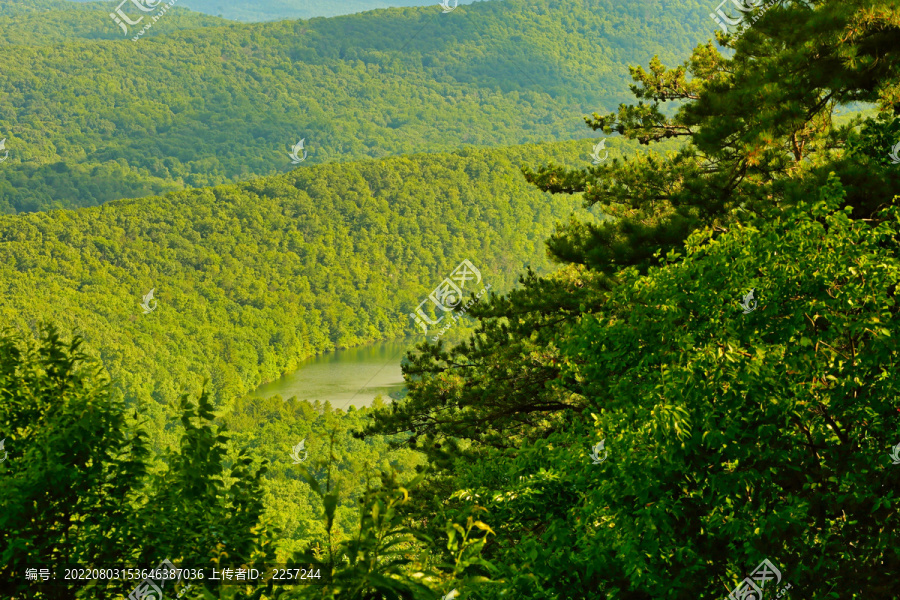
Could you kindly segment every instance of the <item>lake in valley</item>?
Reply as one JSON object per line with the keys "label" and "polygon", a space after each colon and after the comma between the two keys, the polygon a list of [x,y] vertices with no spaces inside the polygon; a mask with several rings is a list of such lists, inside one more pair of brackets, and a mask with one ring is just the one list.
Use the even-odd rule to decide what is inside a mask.
{"label": "lake in valley", "polygon": [[295,396],[299,399],[329,401],[334,408],[347,409],[351,404],[358,408],[370,405],[377,395],[382,394],[387,401],[389,394],[403,392],[404,386],[400,364],[407,350],[412,349],[422,337],[387,341],[349,349],[342,349],[312,357],[303,362],[296,371],[257,388],[252,395],[262,397],[280,396],[285,399]]}

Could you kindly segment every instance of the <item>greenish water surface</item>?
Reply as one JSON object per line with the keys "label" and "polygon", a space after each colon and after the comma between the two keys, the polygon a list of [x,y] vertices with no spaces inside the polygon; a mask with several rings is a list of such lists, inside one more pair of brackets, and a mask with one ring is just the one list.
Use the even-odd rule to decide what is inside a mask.
{"label": "greenish water surface", "polygon": [[422,337],[380,342],[355,348],[338,350],[307,359],[297,370],[275,381],[262,385],[253,392],[253,396],[268,397],[279,395],[285,400],[295,395],[298,399],[329,401],[334,408],[347,409],[351,404],[357,408],[370,405],[377,395],[381,394],[386,401],[391,394],[397,396],[403,392],[404,386],[400,364],[407,350],[412,349]]}

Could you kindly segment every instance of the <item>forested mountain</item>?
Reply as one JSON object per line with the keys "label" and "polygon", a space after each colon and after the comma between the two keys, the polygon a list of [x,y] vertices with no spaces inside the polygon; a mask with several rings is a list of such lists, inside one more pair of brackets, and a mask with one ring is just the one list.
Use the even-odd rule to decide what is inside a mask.
{"label": "forested mountain", "polygon": [[[112,199],[141,196],[274,174],[292,168],[289,150],[303,138],[308,157],[301,167],[329,162],[383,157],[413,152],[442,152],[469,145],[494,146],[583,137],[582,115],[601,109],[611,109],[628,94],[627,64],[646,62],[655,53],[672,60],[713,33],[705,7],[695,0],[673,3],[664,7],[621,0],[506,0],[470,4],[443,15],[439,7],[401,8],[329,19],[199,28],[131,41],[74,40],[60,46],[0,46],[0,139],[5,138],[10,157],[0,165],[0,210],[5,213],[96,205]],[[76,10],[81,19],[103,22],[114,32],[119,30],[107,14]],[[159,23],[178,17],[166,13]]]}
{"label": "forested mountain", "polygon": [[[303,439],[317,462],[328,456],[329,438],[335,430],[340,465],[333,476],[345,492],[336,515],[337,532],[347,537],[357,525],[355,505],[365,490],[368,465],[389,466],[404,474],[423,461],[418,452],[388,449],[392,437],[361,441],[348,435],[365,424],[367,411],[335,412],[317,402],[241,399],[258,385],[295,369],[301,360],[316,353],[378,339],[421,334],[408,315],[463,259],[470,259],[495,292],[510,289],[522,268],[550,269],[542,240],[576,208],[570,201],[557,201],[527,184],[517,167],[549,161],[572,167],[588,162],[594,139],[314,166],[246,183],[108,203],[100,207],[0,217],[0,316],[5,326],[35,333],[43,322],[83,336],[87,350],[112,377],[111,396],[137,409],[155,453],[178,446],[177,429],[166,425],[166,414],[182,393],[199,391],[207,379],[209,400],[232,432],[235,447],[272,463],[259,485],[265,519],[282,529],[276,551],[282,559],[325,534],[317,515],[322,502],[298,476],[286,450]],[[611,161],[633,154],[638,144],[622,140],[607,141]],[[154,310],[146,315],[139,304],[152,288]]]}
{"label": "forested mountain", "polygon": [[[16,600],[122,600],[159,581],[155,600],[655,600],[897,600],[900,565],[900,258],[900,11],[895,0],[831,0],[754,4],[723,33],[671,62],[655,57],[630,70],[632,100],[611,110],[592,97],[608,63],[579,62],[584,24],[609,32],[609,13],[580,12],[588,3],[480,2],[433,17],[438,36],[425,36],[424,9],[397,9],[338,19],[200,28],[123,43],[98,40],[11,47],[0,82],[28,133],[8,146],[68,128],[57,115],[79,114],[74,131],[89,139],[79,151],[46,146],[47,190],[68,186],[109,152],[109,164],[147,179],[133,185],[182,185],[254,176],[274,166],[245,151],[268,147],[257,141],[224,153],[220,125],[243,118],[241,133],[264,139],[295,97],[350,150],[307,142],[310,160],[292,172],[88,207],[0,217],[0,323],[0,389],[0,597]],[[453,294],[444,278],[463,258],[471,261],[493,292],[469,310],[465,341],[428,338],[404,358],[405,397],[358,411],[294,399],[247,397],[245,392],[314,352],[389,336],[419,334],[408,315],[429,292]],[[427,140],[433,144],[493,143],[528,125],[528,134],[564,137],[582,102],[591,104],[591,139],[395,156],[367,139],[408,129],[405,149],[427,145],[422,136],[464,126],[463,114],[482,127]],[[510,6],[524,32],[547,31],[549,55],[529,39],[521,81],[487,50],[488,39],[508,48],[499,12]],[[316,585],[211,581],[216,569],[271,568],[286,559],[290,567],[322,569]],[[459,110],[435,126],[429,119],[459,90],[495,90],[484,116]],[[278,89],[279,73],[299,73],[295,61],[327,80],[320,103]],[[129,46],[147,52],[168,70],[125,50],[120,80],[105,79],[95,65]],[[169,583],[147,571],[165,558],[179,568],[203,568],[206,576]],[[34,567],[86,567],[88,579],[42,582]],[[454,50],[455,16],[468,19],[485,43]],[[28,190],[22,164],[1,158],[19,178],[4,189]],[[116,132],[144,127],[140,145],[128,146]],[[423,25],[407,43],[395,26],[404,21]],[[90,574],[138,567],[138,578]],[[375,41],[365,48],[335,42],[359,36]],[[436,38],[452,58],[423,51]],[[869,107],[868,115],[838,115],[842,107]],[[641,33],[629,32],[618,50],[638,43]],[[210,139],[208,155],[190,151]],[[292,47],[289,32],[309,35]],[[231,78],[210,69],[219,60]]]}
{"label": "forested mountain", "polygon": [[[314,166],[250,182],[134,200],[122,200],[86,210],[7,216],[0,219],[0,315],[6,324],[33,329],[47,318],[66,331],[77,331],[96,349],[120,389],[154,415],[154,404],[173,401],[181,391],[210,378],[213,402],[236,397],[293,369],[305,357],[334,348],[421,332],[407,315],[464,259],[470,259],[496,291],[510,288],[525,265],[549,268],[542,240],[574,209],[570,201],[557,202],[527,184],[517,169],[520,164],[549,160],[570,165],[590,161],[591,140]],[[153,288],[159,309],[142,315],[140,299]],[[632,153],[637,145],[608,141],[614,159]]]}

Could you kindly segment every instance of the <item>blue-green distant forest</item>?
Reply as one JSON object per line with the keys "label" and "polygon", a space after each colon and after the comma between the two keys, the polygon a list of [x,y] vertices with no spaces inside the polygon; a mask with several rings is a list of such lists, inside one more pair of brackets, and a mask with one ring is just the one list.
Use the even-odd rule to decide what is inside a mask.
{"label": "blue-green distant forest", "polygon": [[[421,0],[269,0],[264,2],[251,0],[179,0],[179,4],[194,11],[238,21],[260,21],[290,19],[308,19],[316,17],[330,17],[392,7],[430,6],[438,3]],[[458,3],[462,5],[471,3],[476,0],[462,0]],[[92,0],[74,0],[78,2],[89,2]]]}
{"label": "blue-green distant forest", "polygon": [[[120,2],[12,1],[0,2],[0,599],[21,600],[724,600],[898,600],[900,591],[900,308],[900,8],[896,0],[727,1],[507,0],[378,9],[366,3],[183,1],[134,41],[108,17]],[[342,411],[316,398],[257,398],[252,391],[321,352],[415,335],[422,340],[401,359],[406,393]],[[213,569],[271,569],[278,564],[319,573],[313,586],[270,580],[221,585],[208,579]],[[471,288],[454,289],[447,275],[468,259],[492,289],[474,305]],[[457,323],[454,337],[425,336],[411,317],[424,300],[425,318]],[[157,0],[126,0],[131,11],[154,12]],[[187,575],[149,572],[166,560]],[[287,153],[302,139],[305,160],[292,162]],[[74,566],[86,569],[77,581],[64,576]]]}

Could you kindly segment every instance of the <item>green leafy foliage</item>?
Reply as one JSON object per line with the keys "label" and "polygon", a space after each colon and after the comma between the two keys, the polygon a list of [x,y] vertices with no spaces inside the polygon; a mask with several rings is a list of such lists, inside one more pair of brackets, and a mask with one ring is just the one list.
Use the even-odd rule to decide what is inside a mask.
{"label": "green leafy foliage", "polygon": [[[339,491],[332,486],[330,471],[324,491],[310,472],[305,472],[304,477],[315,492],[323,498],[326,533],[325,545],[318,543],[292,557],[297,564],[324,563],[327,574],[327,586],[311,587],[292,593],[286,590],[274,597],[280,599],[297,598],[322,600],[329,599],[374,597],[393,600],[406,599],[434,600],[434,587],[448,587],[451,581],[476,584],[490,581],[486,576],[476,574],[493,566],[479,555],[488,535],[494,533],[488,525],[469,514],[463,524],[448,521],[443,540],[432,539],[411,524],[404,508],[410,500],[410,492],[423,481],[425,475],[421,475],[404,484],[398,482],[395,472],[381,472],[380,485],[367,485],[366,493],[359,499],[358,533],[337,547],[333,545],[332,527]],[[449,561],[443,564],[433,559],[440,554],[438,542],[443,542],[449,555]]]}
{"label": "green leafy foliage", "polygon": [[[277,396],[269,399],[253,398],[234,399],[221,421],[232,433],[232,445],[251,456],[267,461],[267,469],[262,482],[266,521],[280,531],[277,547],[278,562],[284,564],[295,553],[328,535],[334,545],[348,540],[358,528],[357,514],[359,500],[370,486],[371,473],[376,470],[407,476],[424,464],[422,454],[408,449],[391,449],[388,443],[402,441],[404,436],[372,437],[364,441],[355,439],[349,434],[367,422],[371,409],[333,410],[328,403],[300,401],[295,398],[284,400]],[[325,509],[321,493],[316,492],[318,479],[327,478],[333,488],[340,490],[341,496],[331,495],[329,521],[323,523],[318,513]],[[302,440],[305,444],[306,459],[298,466],[291,458],[290,450]],[[376,397],[373,408],[384,406]]]}
{"label": "green leafy foliage", "polygon": [[[817,199],[716,236],[708,229],[689,236],[684,254],[672,253],[643,275],[635,268],[624,269],[614,290],[598,294],[600,278],[581,267],[558,273],[560,285],[592,287],[597,305],[558,330],[559,349],[539,357],[559,368],[532,407],[516,398],[530,383],[522,376],[507,397],[507,418],[532,425],[516,428],[489,420],[494,404],[480,405],[492,363],[506,352],[486,352],[495,331],[487,320],[474,346],[456,347],[410,383],[409,402],[377,412],[376,432],[410,427],[455,492],[448,514],[476,503],[486,507],[498,540],[484,549],[508,595],[533,598],[652,598],[665,596],[723,597],[765,557],[777,564],[788,581],[815,597],[892,598],[897,566],[897,506],[900,478],[891,468],[889,449],[900,441],[900,411],[898,404],[896,291],[900,276],[897,236],[900,211],[895,203],[878,214],[877,224],[851,219],[842,187],[833,179]],[[597,466],[588,457],[590,448],[603,439],[610,458]],[[738,301],[754,287],[759,308],[744,315]],[[568,409],[541,401],[568,387]],[[532,357],[526,354],[517,359],[527,369]],[[454,448],[449,464],[442,443]],[[485,587],[482,598],[501,598]],[[483,435],[489,426],[500,430],[496,436]],[[541,298],[540,286],[534,286],[529,295]],[[423,503],[418,514],[429,514],[431,507]]]}
{"label": "green leafy foliage", "polygon": [[[760,212],[774,203],[793,203],[814,193],[834,170],[846,187],[849,202],[864,216],[870,216],[900,185],[896,170],[854,160],[840,160],[859,120],[837,126],[832,116],[839,105],[856,102],[876,103],[882,111],[897,113],[900,58],[898,13],[892,3],[861,0],[840,3],[824,1],[777,3],[740,36],[717,34],[719,42],[736,52],[727,58],[711,43],[697,47],[684,65],[668,70],[660,58],[651,59],[648,72],[639,67],[630,69],[638,105],[621,105],[617,112],[585,119],[589,126],[608,134],[616,132],[645,144],[673,138],[688,141],[672,161],[649,155],[636,161],[611,161],[590,170],[566,170],[551,165],[524,172],[530,180],[544,190],[569,193],[584,192],[584,203],[614,217],[597,228],[576,223],[550,240],[551,251],[562,260],[587,265],[611,275],[624,265],[653,265],[655,250],[679,250],[690,233],[703,226],[722,228],[741,219],[741,210]],[[678,109],[668,118],[660,108],[667,102],[677,102]],[[807,184],[803,187],[784,183],[802,178]]]}
{"label": "green leafy foliage", "polygon": [[153,568],[165,557],[177,564],[270,564],[274,558],[271,533],[261,523],[260,480],[266,469],[242,454],[227,466],[228,440],[223,430],[213,424],[212,406],[203,392],[195,404],[186,397],[181,399],[177,450],[167,454],[161,466],[153,460],[143,428],[127,420],[123,403],[115,397],[97,364],[79,350],[82,342],[78,337],[66,344],[52,327],[46,329],[37,343],[6,333],[0,339],[0,421],[9,455],[0,465],[0,529],[3,545],[0,579],[4,597],[55,598],[113,599],[128,593],[138,582],[122,578],[106,587],[96,580],[90,584],[59,581],[42,587],[24,578],[27,567]]}
{"label": "green leafy foliage", "polygon": [[[617,113],[586,119],[590,126],[648,144],[674,138],[688,141],[675,156],[639,155],[586,169],[549,166],[523,172],[546,191],[575,194],[612,217],[595,224],[574,219],[548,242],[552,255],[566,266],[550,276],[524,275],[521,288],[472,308],[482,325],[467,343],[455,346],[423,344],[407,365],[408,397],[378,411],[363,435],[411,432],[409,445],[425,452],[435,471],[410,512],[430,531],[475,505],[487,508],[485,520],[497,534],[481,552],[502,587],[480,586],[478,598],[582,599],[723,598],[766,557],[793,587],[788,597],[894,599],[896,593],[899,476],[887,453],[900,441],[897,372],[898,170],[887,158],[896,137],[898,13],[890,2],[824,1],[773,7],[739,38],[718,38],[736,51],[728,58],[710,45],[698,47],[683,69],[667,70],[655,59],[648,70],[632,69],[635,96],[654,104],[621,107]],[[858,101],[878,104],[879,118],[837,123],[832,117],[839,103]],[[745,314],[738,302],[753,288],[760,305]],[[597,464],[588,454],[601,440],[610,454]],[[658,106],[671,99],[681,104],[672,118]]]}
{"label": "green leafy foliage", "polygon": [[[900,436],[896,381],[888,375],[897,364],[894,292],[900,272],[896,258],[897,208],[892,205],[877,228],[850,219],[837,185],[830,185],[817,203],[803,204],[771,222],[734,230],[712,241],[708,231],[690,237],[685,256],[669,255],[666,266],[643,277],[631,269],[600,310],[580,320],[563,352],[569,378],[579,381],[587,411],[561,420],[558,431],[524,448],[505,464],[518,483],[504,488],[487,507],[508,528],[510,541],[534,523],[537,530],[519,544],[506,544],[502,562],[531,575],[516,577],[517,590],[532,597],[582,597],[564,594],[567,587],[625,598],[637,591],[649,598],[666,594],[721,597],[765,557],[773,561],[792,584],[822,598],[837,585],[841,596],[890,598],[896,561],[896,502],[900,481],[889,469],[887,450]],[[760,308],[744,316],[736,302],[751,286],[756,288]],[[595,466],[587,459],[588,448],[605,438],[610,460]]]}

